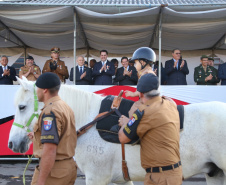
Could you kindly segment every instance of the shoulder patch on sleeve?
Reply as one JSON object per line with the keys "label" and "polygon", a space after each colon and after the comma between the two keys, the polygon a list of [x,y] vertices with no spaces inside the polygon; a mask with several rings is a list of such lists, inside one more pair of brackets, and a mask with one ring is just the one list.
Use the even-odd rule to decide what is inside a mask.
{"label": "shoulder patch on sleeve", "polygon": [[44,125],[44,130],[46,130],[47,131],[51,129],[53,121],[53,117],[46,117],[44,118],[43,119],[44,124],[43,127]]}
{"label": "shoulder patch on sleeve", "polygon": [[132,126],[134,122],[139,120],[140,121],[144,113],[144,111],[141,112],[138,108],[135,112],[136,113],[133,113],[132,117],[128,123],[128,126]]}
{"label": "shoulder patch on sleeve", "polygon": [[42,145],[44,143],[51,143],[58,144],[59,142],[59,136],[56,122],[56,118],[53,112],[50,112],[52,113],[47,115],[43,114],[42,118],[41,129],[41,141]]}

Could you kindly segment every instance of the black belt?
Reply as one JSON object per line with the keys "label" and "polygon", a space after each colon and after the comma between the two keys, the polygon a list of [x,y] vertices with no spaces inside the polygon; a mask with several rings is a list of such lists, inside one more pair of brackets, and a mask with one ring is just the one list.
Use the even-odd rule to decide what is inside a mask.
{"label": "black belt", "polygon": [[171,170],[179,167],[180,165],[181,167],[181,161],[180,161],[177,163],[172,165],[161,167],[157,167],[147,168],[146,171],[148,173],[153,173],[151,172],[155,173],[158,173],[164,171]]}
{"label": "black belt", "polygon": [[[69,160],[73,158],[71,157],[72,158],[68,158],[60,160],[55,160],[55,162],[66,160]],[[41,158],[39,158],[39,164],[41,162]]]}

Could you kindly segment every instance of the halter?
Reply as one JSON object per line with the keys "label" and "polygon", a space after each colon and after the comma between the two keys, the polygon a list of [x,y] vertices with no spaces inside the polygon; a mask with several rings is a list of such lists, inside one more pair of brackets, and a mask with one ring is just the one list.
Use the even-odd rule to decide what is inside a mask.
{"label": "halter", "polygon": [[26,132],[31,132],[31,129],[30,131],[29,127],[31,124],[31,123],[36,116],[37,120],[39,116],[38,111],[38,102],[37,95],[35,89],[35,83],[34,86],[34,113],[33,113],[25,126],[14,122],[13,125],[14,125],[26,130]]}

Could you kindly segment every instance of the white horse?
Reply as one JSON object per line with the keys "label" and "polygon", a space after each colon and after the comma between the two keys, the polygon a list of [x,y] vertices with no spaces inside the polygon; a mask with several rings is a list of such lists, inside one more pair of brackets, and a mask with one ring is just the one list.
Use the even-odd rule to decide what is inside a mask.
{"label": "white horse", "polygon": [[[226,185],[226,123],[226,104],[218,102],[193,104],[184,106],[184,128],[181,133],[180,144],[180,149],[183,173],[185,179],[197,174],[206,173],[207,185]],[[144,169],[142,169],[140,159],[140,145],[133,146],[129,145],[125,146],[127,164],[131,181],[127,182],[124,180],[121,168],[121,149],[120,145],[107,142],[102,139],[94,126],[84,134],[78,138],[75,157],[77,163],[80,169],[85,174],[87,185],[106,185],[110,183],[132,185],[132,181],[139,181],[143,181],[146,173]],[[76,121],[76,128],[78,129],[82,126],[93,120],[98,113],[103,96],[92,93],[82,91],[73,86],[62,85],[60,92],[60,97],[74,110]],[[32,82],[28,82],[26,79],[20,80],[21,87],[17,93],[15,101],[17,108],[14,122],[25,126],[34,111],[34,86]],[[13,125],[11,129],[8,143],[10,148],[14,151],[23,153],[28,150],[30,142],[27,136],[26,130]],[[32,129],[36,119],[35,117],[28,128]],[[42,103],[39,103],[38,108],[39,113],[43,105]],[[208,175],[210,173],[212,177]]]}

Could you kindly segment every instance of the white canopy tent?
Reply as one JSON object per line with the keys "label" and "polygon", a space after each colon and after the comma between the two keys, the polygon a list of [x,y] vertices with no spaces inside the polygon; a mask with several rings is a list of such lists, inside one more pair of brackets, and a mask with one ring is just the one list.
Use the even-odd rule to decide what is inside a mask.
{"label": "white canopy tent", "polygon": [[[182,50],[215,49],[225,49],[226,11],[225,7],[210,9],[210,6],[202,7],[203,11],[193,11],[192,7],[188,6],[184,11],[178,11],[173,7],[168,7],[160,6],[152,8],[142,7],[133,11],[134,7],[128,8],[119,14],[119,9],[113,7],[110,13],[106,13],[105,7],[95,7],[95,11],[90,8],[75,6],[52,7],[30,6],[17,6],[1,5],[6,2],[0,2],[0,16],[1,22],[0,33],[1,37],[0,42],[0,47],[13,47],[22,46],[45,50],[49,50],[54,45],[60,46],[62,50],[73,50],[73,31],[74,27],[73,18],[75,10],[77,16],[76,27],[76,49],[89,47],[98,50],[105,48],[111,53],[124,54],[131,53],[140,46],[149,46],[155,49],[159,49],[158,34],[159,16],[162,12],[162,50],[171,50],[176,47]],[[111,7],[107,7],[109,10]]]}

